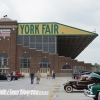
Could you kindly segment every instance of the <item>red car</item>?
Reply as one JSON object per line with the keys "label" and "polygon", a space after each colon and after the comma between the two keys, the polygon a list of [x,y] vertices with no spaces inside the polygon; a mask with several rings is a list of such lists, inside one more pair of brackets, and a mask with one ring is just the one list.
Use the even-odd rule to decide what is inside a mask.
{"label": "red car", "polygon": [[19,77],[24,77],[24,74],[21,73],[17,71],[12,71],[13,75],[15,75]]}

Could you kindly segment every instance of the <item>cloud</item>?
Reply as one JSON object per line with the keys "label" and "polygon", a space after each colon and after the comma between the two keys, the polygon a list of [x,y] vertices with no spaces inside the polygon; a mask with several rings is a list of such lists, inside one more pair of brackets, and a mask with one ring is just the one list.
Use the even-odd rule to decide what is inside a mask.
{"label": "cloud", "polygon": [[[93,31],[96,30],[96,33],[100,34],[100,0],[2,0],[2,2],[0,2],[0,17],[1,17],[6,14],[8,15],[8,17],[19,22],[56,22],[71,26],[81,29],[89,31]],[[94,62],[100,63],[99,58],[100,60],[100,52],[99,54],[100,48],[100,36],[99,36],[95,38],[89,45],[77,58],[80,62],[80,60],[91,63],[96,63]]]}
{"label": "cloud", "polygon": [[8,8],[7,5],[5,3],[1,2],[0,5],[0,11],[2,18],[4,14],[5,16],[6,13],[10,12],[9,6]]}

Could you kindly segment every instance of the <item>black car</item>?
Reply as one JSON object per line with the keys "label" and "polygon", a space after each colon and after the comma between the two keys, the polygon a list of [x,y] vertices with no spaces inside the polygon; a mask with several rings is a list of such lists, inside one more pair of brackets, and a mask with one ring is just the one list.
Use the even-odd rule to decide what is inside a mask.
{"label": "black car", "polygon": [[[81,75],[88,75],[92,73],[92,71],[84,70],[85,71],[81,71],[77,73],[74,73],[72,78],[75,79],[77,75],[78,79],[79,77],[80,79]],[[99,73],[99,76],[100,74],[100,72],[98,72],[98,73],[96,72],[94,73],[97,73],[98,74]]]}
{"label": "black car", "polygon": [[[94,77],[96,73],[92,73],[88,76],[93,76],[89,78],[91,79],[87,80],[86,79],[84,80],[76,80],[68,81],[67,83],[63,84],[64,86],[64,90],[68,93],[72,92],[74,88],[75,89],[79,90],[88,89],[87,85],[90,84],[96,83],[100,83],[100,79],[96,78],[93,77],[94,74]],[[97,73],[97,75],[98,75],[98,74]]]}
{"label": "black car", "polygon": [[11,76],[7,76],[6,74],[2,73],[0,73],[0,80],[6,80],[11,81]]}
{"label": "black car", "polygon": [[100,75],[100,72],[93,72],[95,73],[99,75]]}
{"label": "black car", "polygon": [[0,80],[6,80],[10,81],[13,80],[18,80],[18,77],[17,76],[13,76],[2,73],[0,73]]}
{"label": "black car", "polygon": [[91,73],[93,71],[87,70],[82,70],[84,71],[80,71],[80,73]]}
{"label": "black car", "polygon": [[12,75],[11,78],[11,80],[18,80],[18,76],[14,75]]}

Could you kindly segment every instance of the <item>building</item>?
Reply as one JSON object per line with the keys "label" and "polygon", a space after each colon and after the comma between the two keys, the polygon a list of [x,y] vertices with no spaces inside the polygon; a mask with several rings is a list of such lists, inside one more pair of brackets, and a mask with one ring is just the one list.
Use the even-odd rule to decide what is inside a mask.
{"label": "building", "polygon": [[19,23],[15,20],[12,20],[8,18],[1,18],[0,21],[0,72],[2,72],[6,73],[14,70],[22,72],[27,76],[28,76],[31,71],[34,71],[35,72],[39,70],[43,76],[45,76],[48,69],[51,73],[53,69],[58,77],[59,76],[69,75],[74,72],[76,71],[83,70],[91,70],[91,63],[86,63],[83,61],[79,61],[75,59],[94,39],[99,35],[94,32],[90,32],[76,28],[58,23],[53,22],[41,23]]}

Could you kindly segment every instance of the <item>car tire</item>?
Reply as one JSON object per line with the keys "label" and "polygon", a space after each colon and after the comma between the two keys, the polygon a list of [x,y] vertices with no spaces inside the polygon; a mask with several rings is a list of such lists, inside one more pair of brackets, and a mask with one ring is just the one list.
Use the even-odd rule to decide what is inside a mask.
{"label": "car tire", "polygon": [[11,81],[11,77],[7,77],[7,81]]}
{"label": "car tire", "polygon": [[100,92],[98,92],[96,96],[95,100],[100,100]]}
{"label": "car tire", "polygon": [[67,93],[71,93],[73,90],[72,86],[65,86],[65,90]]}
{"label": "car tire", "polygon": [[96,98],[93,98],[93,100],[96,100]]}
{"label": "car tire", "polygon": [[15,79],[16,80],[18,80],[17,76]]}

